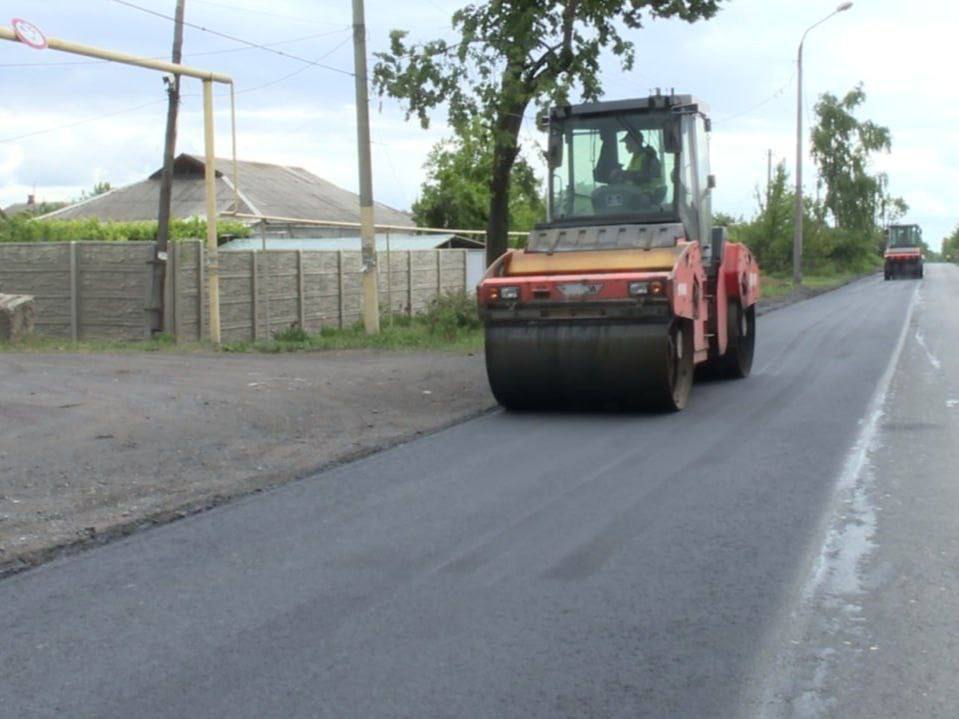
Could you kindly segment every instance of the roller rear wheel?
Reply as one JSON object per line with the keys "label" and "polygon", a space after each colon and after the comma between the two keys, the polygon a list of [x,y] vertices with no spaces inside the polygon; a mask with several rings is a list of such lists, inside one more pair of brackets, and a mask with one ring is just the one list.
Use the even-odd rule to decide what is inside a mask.
{"label": "roller rear wheel", "polygon": [[664,386],[658,404],[667,411],[680,411],[686,406],[694,380],[694,356],[693,329],[690,322],[686,320],[679,320],[674,323],[669,332],[666,345],[667,365]]}
{"label": "roller rear wheel", "polygon": [[738,379],[748,377],[751,371],[754,356],[756,329],[755,306],[743,309],[738,302],[730,302],[727,309],[727,325],[728,341],[726,353],[715,360],[714,370],[717,377],[731,379]]}

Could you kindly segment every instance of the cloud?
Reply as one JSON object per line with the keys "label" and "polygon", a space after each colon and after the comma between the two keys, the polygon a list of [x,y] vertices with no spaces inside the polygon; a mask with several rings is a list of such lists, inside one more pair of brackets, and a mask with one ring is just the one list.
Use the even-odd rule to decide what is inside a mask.
{"label": "cloud", "polygon": [[[836,0],[810,0],[802,3],[734,0],[708,22],[652,21],[643,30],[626,32],[637,45],[637,70],[623,73],[616,57],[604,57],[602,78],[610,98],[641,96],[656,85],[698,95],[711,106],[716,128],[712,143],[713,167],[718,179],[716,208],[748,216],[755,209],[754,189],[765,182],[767,148],[793,168],[795,121],[794,57],[802,30],[833,10]],[[959,86],[954,82],[953,33],[959,22],[959,6],[951,0],[927,0],[904,7],[901,0],[864,0],[807,36],[804,83],[809,110],[821,92],[843,93],[862,80],[869,96],[861,115],[892,128],[894,152],[875,164],[889,173],[891,189],[913,207],[910,219],[925,225],[927,238],[947,234],[958,219],[950,197],[958,165]],[[300,165],[339,185],[355,190],[357,182],[352,77],[313,68],[257,91],[238,93],[239,152],[243,157]],[[39,193],[75,195],[102,178],[116,184],[137,180],[160,165],[165,107],[162,103],[150,108],[0,146],[0,201],[15,202],[36,181]],[[5,107],[0,113],[0,139],[164,98],[159,74],[107,64],[4,68]],[[328,0],[197,0],[188,4],[189,21],[277,47],[351,71],[349,32],[302,40],[303,36],[345,29],[350,20],[343,2]],[[29,17],[50,34],[90,44],[151,55],[167,55],[172,33],[170,22],[108,2],[93,6],[71,0],[29,3]],[[390,205],[408,207],[423,180],[422,165],[431,146],[448,133],[441,121],[425,132],[414,122],[407,123],[394,101],[373,113],[374,194]],[[226,39],[189,29],[184,50],[191,62],[233,75],[239,91],[277,81],[303,66],[299,62],[257,50],[209,55],[195,54],[240,47]],[[369,52],[385,49],[391,28],[413,29],[419,38],[450,37],[449,18],[461,0],[407,3],[367,0]],[[197,82],[189,82],[179,145],[185,151],[203,151]],[[0,64],[83,60],[0,42]],[[225,99],[218,96],[218,155],[230,149]],[[159,0],[138,0],[145,6],[167,13],[171,3]],[[813,178],[813,166],[806,162],[805,177]],[[528,125],[523,134],[538,136]]]}

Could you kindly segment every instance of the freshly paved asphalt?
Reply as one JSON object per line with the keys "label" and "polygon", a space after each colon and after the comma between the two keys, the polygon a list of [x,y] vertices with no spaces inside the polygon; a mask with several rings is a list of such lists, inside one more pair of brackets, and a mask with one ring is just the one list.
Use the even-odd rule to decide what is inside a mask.
{"label": "freshly paved asphalt", "polygon": [[[796,603],[814,574],[837,509],[837,488],[899,341],[917,283],[877,277],[761,317],[755,371],[746,381],[698,384],[685,411],[674,415],[494,414],[299,482],[0,581],[0,715],[15,717],[711,717],[756,716],[775,704],[795,708],[793,684],[770,685],[776,671],[791,681],[809,667],[788,648],[816,644],[821,606]],[[930,267],[912,321],[922,321],[936,292],[957,294],[959,271]],[[912,379],[905,358],[926,370],[911,329],[893,390],[941,392],[933,378]],[[818,683],[823,706],[835,706],[844,688]],[[925,342],[941,342],[959,357],[955,339],[931,333]],[[941,550],[954,550],[955,534],[940,533]],[[875,616],[897,609],[892,591]],[[915,412],[897,423],[922,422],[920,398]]]}

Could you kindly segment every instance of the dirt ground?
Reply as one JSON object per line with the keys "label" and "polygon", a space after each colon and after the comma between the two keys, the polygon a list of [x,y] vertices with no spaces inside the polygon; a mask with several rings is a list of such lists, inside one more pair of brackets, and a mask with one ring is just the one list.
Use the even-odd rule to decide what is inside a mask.
{"label": "dirt ground", "polygon": [[482,354],[343,351],[299,354],[124,354],[0,353],[0,576],[48,559],[65,548],[100,541],[213,506],[227,498],[265,488],[462,420],[492,407]]}

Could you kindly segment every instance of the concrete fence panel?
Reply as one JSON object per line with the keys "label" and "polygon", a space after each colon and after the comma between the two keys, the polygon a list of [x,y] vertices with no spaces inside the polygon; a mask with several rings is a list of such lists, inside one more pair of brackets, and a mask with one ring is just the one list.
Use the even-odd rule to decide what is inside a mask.
{"label": "concrete fence panel", "polygon": [[146,331],[150,255],[153,243],[141,242],[73,242],[69,243],[0,243],[0,292],[34,295],[36,304],[36,332],[41,335],[74,339],[143,339]]}
{"label": "concrete fence panel", "polygon": [[[32,295],[35,299],[37,334],[76,339],[141,339],[147,336],[152,243],[77,242],[73,243],[0,243],[0,293]],[[221,335],[223,342],[262,340],[295,325],[313,333],[325,327],[347,327],[362,320],[362,268],[360,252],[340,250],[219,251]],[[437,295],[463,291],[466,287],[467,257],[466,250],[379,251],[377,272],[381,309],[401,313],[421,313]],[[186,343],[209,338],[209,310],[206,286],[207,258],[202,241],[174,242],[168,253],[165,318],[167,331]]]}
{"label": "concrete fence panel", "polygon": [[72,248],[76,257],[77,307],[79,339],[100,339],[133,340],[149,337],[147,310],[150,286],[150,261],[152,257],[152,243],[142,242],[103,243],[95,242],[76,242]]}
{"label": "concrete fence panel", "polygon": [[35,303],[35,329],[38,334],[53,337],[70,338],[73,328],[73,316],[71,312],[71,278],[70,245],[64,243],[48,244],[26,243],[1,243],[0,248],[0,293],[20,295],[33,295]]}

